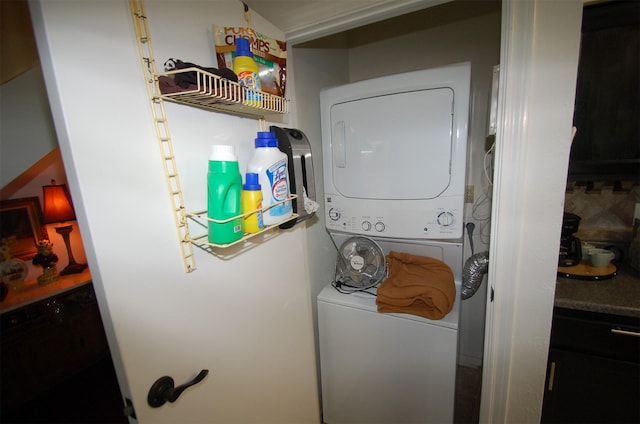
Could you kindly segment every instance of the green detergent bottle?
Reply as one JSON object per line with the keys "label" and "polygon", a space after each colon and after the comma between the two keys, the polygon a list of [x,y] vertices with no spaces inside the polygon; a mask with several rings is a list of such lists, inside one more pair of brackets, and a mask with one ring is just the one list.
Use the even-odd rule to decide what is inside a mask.
{"label": "green detergent bottle", "polygon": [[239,171],[239,167],[234,147],[226,145],[212,145],[209,159],[208,172],[208,217],[218,221],[209,221],[208,232],[208,239],[210,243],[219,244],[228,244],[239,240],[244,234],[242,217],[231,219],[242,214],[241,200],[242,188],[242,177]]}

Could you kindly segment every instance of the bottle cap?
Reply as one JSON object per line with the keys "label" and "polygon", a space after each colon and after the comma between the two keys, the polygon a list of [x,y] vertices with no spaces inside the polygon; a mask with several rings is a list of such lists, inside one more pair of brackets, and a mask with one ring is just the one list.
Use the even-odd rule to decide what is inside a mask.
{"label": "bottle cap", "polygon": [[255,148],[262,147],[278,147],[278,142],[274,132],[258,132],[255,141]]}
{"label": "bottle cap", "polygon": [[261,186],[259,183],[259,175],[256,173],[247,173],[246,176],[246,182],[247,183],[243,184],[243,190],[252,191],[257,191],[261,190]]}
{"label": "bottle cap", "polygon": [[234,146],[228,145],[212,145],[209,160],[212,161],[237,162],[237,158]]}
{"label": "bottle cap", "polygon": [[249,39],[245,38],[236,38],[235,42],[236,46],[236,56],[244,56],[253,57],[253,53],[251,52]]}

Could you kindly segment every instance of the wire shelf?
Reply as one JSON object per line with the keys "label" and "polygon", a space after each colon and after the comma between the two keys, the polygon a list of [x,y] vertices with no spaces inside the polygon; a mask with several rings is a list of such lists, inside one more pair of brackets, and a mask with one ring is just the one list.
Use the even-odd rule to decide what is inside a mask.
{"label": "wire shelf", "polygon": [[[215,248],[232,246],[243,242],[257,235],[266,233],[283,224],[298,218],[297,213],[276,225],[269,226],[256,233],[247,234],[239,240],[231,244],[221,245],[208,243],[208,219],[206,211],[197,213],[186,213],[185,206],[164,104],[164,100],[217,112],[225,112],[235,115],[260,118],[260,128],[265,129],[264,114],[284,114],[289,112],[289,99],[261,91],[249,89],[235,82],[195,67],[176,70],[161,73],[157,73],[144,7],[143,0],[129,0],[138,47],[140,61],[149,98],[158,143],[161,153],[168,188],[172,203],[176,228],[178,233],[183,262],[186,272],[193,272],[196,268],[193,245],[220,256]],[[190,220],[192,225],[199,225],[205,229],[206,233],[192,238],[189,226]],[[190,73],[182,79],[195,83],[185,88],[175,83],[175,75]],[[296,194],[278,203],[296,199]],[[261,210],[268,210],[273,205]],[[240,216],[251,214],[256,210]]]}
{"label": "wire shelf", "polygon": [[[190,238],[190,242],[199,247],[209,247],[226,248],[240,244],[256,236],[278,228],[282,225],[299,217],[298,213],[293,213],[290,217],[285,219],[277,224],[266,226],[261,230],[254,233],[245,233],[243,237],[236,241],[226,244],[217,244],[208,242],[208,233],[201,234]],[[215,219],[207,217],[207,211],[187,212],[186,217],[196,221],[203,227],[208,228],[208,222],[221,223],[225,223],[248,216],[257,212],[263,213],[276,206],[285,202],[289,202],[298,197],[292,193],[287,199],[275,203],[267,207],[254,210],[222,220]]]}
{"label": "wire shelf", "polygon": [[[163,99],[169,101],[206,109],[256,117],[262,116],[266,113],[283,114],[288,112],[289,100],[285,98],[261,91],[246,88],[237,83],[197,68],[193,67],[161,73],[157,75],[159,96]],[[169,85],[170,81],[163,78],[173,79],[175,75],[183,73],[194,73],[196,82],[186,88],[179,88],[174,85]]]}

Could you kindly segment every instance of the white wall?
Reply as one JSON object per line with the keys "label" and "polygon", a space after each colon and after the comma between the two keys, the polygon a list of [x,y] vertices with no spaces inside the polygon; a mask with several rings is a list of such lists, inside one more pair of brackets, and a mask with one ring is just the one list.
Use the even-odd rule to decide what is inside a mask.
{"label": "white wall", "polygon": [[[500,2],[486,3],[453,2],[305,44],[293,48],[297,98],[311,100],[304,104],[299,100],[298,122],[311,140],[314,153],[314,166],[321,171],[321,139],[319,121],[319,92],[321,88],[371,78],[465,61],[472,61],[472,88],[467,175],[468,184],[474,186],[476,202],[480,208],[492,190],[484,175],[482,167],[487,129],[489,97],[493,67],[499,60],[500,26]],[[461,362],[468,365],[480,365],[482,360],[486,287],[485,283],[472,299],[462,302],[460,333],[461,337],[460,348]],[[310,245],[316,252],[312,265],[312,283],[316,294],[328,282],[335,263],[335,252],[321,220],[311,227],[309,236],[313,241]],[[472,206],[468,204],[465,213],[466,222],[475,222],[474,252],[480,252],[488,250],[488,235],[480,236],[480,226],[487,228],[487,221],[482,222],[472,217]],[[320,194],[323,184],[320,173],[316,171],[316,186]],[[491,203],[485,202],[487,215]],[[465,258],[471,254],[467,244]],[[322,218],[325,212],[321,209],[317,215]]]}
{"label": "white wall", "polygon": [[0,187],[4,187],[37,161],[52,150],[57,147],[57,142],[43,80],[42,71],[38,65],[8,82],[0,86]]}
{"label": "white wall", "polygon": [[[300,48],[290,48],[288,54],[288,63],[294,74],[293,88],[295,92],[297,119],[297,125],[308,137],[312,152],[312,159],[315,175],[316,200],[320,206],[314,217],[306,221],[306,241],[310,281],[310,298],[313,312],[317,370],[320,370],[319,344],[317,326],[317,294],[333,279],[337,251],[324,226],[325,205],[323,200],[324,192],[320,117],[319,91],[322,87],[344,83],[347,78],[347,70],[343,65],[347,60],[347,53],[345,49],[325,49],[321,50]],[[318,389],[321,390],[320,374],[318,374]]]}

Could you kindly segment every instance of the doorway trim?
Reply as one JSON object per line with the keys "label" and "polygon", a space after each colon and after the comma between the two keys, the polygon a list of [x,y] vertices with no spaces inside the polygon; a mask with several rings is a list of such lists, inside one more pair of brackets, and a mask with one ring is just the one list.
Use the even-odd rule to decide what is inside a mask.
{"label": "doorway trim", "polygon": [[498,126],[492,214],[492,223],[484,359],[480,422],[497,423],[522,422],[540,422],[557,268],[557,258],[569,156],[583,4],[581,0],[554,2],[543,0],[504,0],[502,10],[500,89],[498,104]]}

